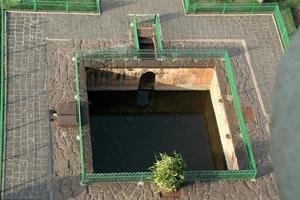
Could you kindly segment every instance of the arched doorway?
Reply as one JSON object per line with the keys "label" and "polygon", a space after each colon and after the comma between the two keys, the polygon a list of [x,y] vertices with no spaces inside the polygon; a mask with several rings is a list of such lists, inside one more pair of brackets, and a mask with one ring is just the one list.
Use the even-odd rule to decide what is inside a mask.
{"label": "arched doorway", "polygon": [[152,99],[152,95],[155,88],[155,77],[156,77],[155,73],[151,72],[147,72],[143,74],[142,74],[140,78],[139,83],[137,94],[137,104],[140,106],[147,106],[151,103]]}

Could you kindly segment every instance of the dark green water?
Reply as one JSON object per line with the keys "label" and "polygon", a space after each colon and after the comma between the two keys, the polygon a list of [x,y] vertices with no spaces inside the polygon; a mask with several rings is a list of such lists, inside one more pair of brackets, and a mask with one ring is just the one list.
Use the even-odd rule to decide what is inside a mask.
{"label": "dark green water", "polygon": [[[204,117],[200,111],[204,108],[198,108],[198,106],[203,106],[209,93],[201,92],[170,92],[154,91],[152,104],[144,109],[136,105],[136,91],[130,91],[124,92],[116,91],[114,92],[89,92],[90,110],[90,121],[92,140],[94,173],[147,171],[150,166],[154,163],[155,159],[154,155],[160,152],[172,153],[174,150],[182,155],[186,162],[189,170],[203,170],[214,169],[211,151],[208,142],[208,135]],[[186,98],[192,98],[199,103],[189,104],[191,100],[185,101]],[[167,103],[168,104],[167,111],[165,108]]]}

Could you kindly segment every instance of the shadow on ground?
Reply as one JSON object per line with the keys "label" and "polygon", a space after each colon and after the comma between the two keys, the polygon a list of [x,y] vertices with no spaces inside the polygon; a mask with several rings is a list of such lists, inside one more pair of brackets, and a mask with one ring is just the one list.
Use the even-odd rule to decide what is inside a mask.
{"label": "shadow on ground", "polygon": [[[40,176],[32,180],[28,183],[24,183],[24,184],[13,187],[8,190],[4,191],[3,200],[20,199],[51,199],[51,188],[49,183],[45,182],[39,183]],[[53,178],[53,199],[60,200],[65,200],[79,198],[77,199],[82,199],[79,195],[85,195],[86,186],[80,185],[80,178],[77,176],[69,176],[67,177],[57,178]],[[10,190],[18,191],[16,192],[10,192]],[[30,186],[24,187],[24,185],[32,185]]]}
{"label": "shadow on ground", "polygon": [[133,2],[128,1],[124,0],[111,0],[107,1],[107,0],[105,1],[101,1],[101,12],[106,12],[106,11],[118,8],[127,6],[133,3]]}

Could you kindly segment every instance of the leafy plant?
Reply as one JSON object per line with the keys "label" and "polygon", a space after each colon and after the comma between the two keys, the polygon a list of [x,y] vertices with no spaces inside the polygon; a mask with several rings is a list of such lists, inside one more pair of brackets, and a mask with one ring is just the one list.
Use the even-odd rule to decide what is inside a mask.
{"label": "leafy plant", "polygon": [[175,152],[174,151],[173,156],[170,156],[165,153],[161,153],[160,152],[159,157],[156,157],[156,161],[152,167],[150,169],[153,173],[152,180],[156,185],[158,192],[170,192],[177,191],[184,180],[184,171],[186,168],[186,164],[181,155]]}

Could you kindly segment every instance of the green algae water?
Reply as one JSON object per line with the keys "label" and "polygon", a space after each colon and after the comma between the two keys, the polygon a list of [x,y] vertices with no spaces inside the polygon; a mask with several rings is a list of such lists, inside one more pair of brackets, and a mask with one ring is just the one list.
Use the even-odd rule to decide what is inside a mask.
{"label": "green algae water", "polygon": [[92,143],[94,173],[129,172],[149,171],[149,167],[153,165],[155,158],[160,152],[169,154],[175,151],[181,154],[185,160],[189,170],[209,170],[214,169],[214,165],[209,143],[206,122],[203,113],[207,101],[210,99],[208,91],[152,91],[150,95],[151,97],[150,103],[147,107],[142,107],[137,104],[138,91],[88,91],[89,105],[89,115]]}

